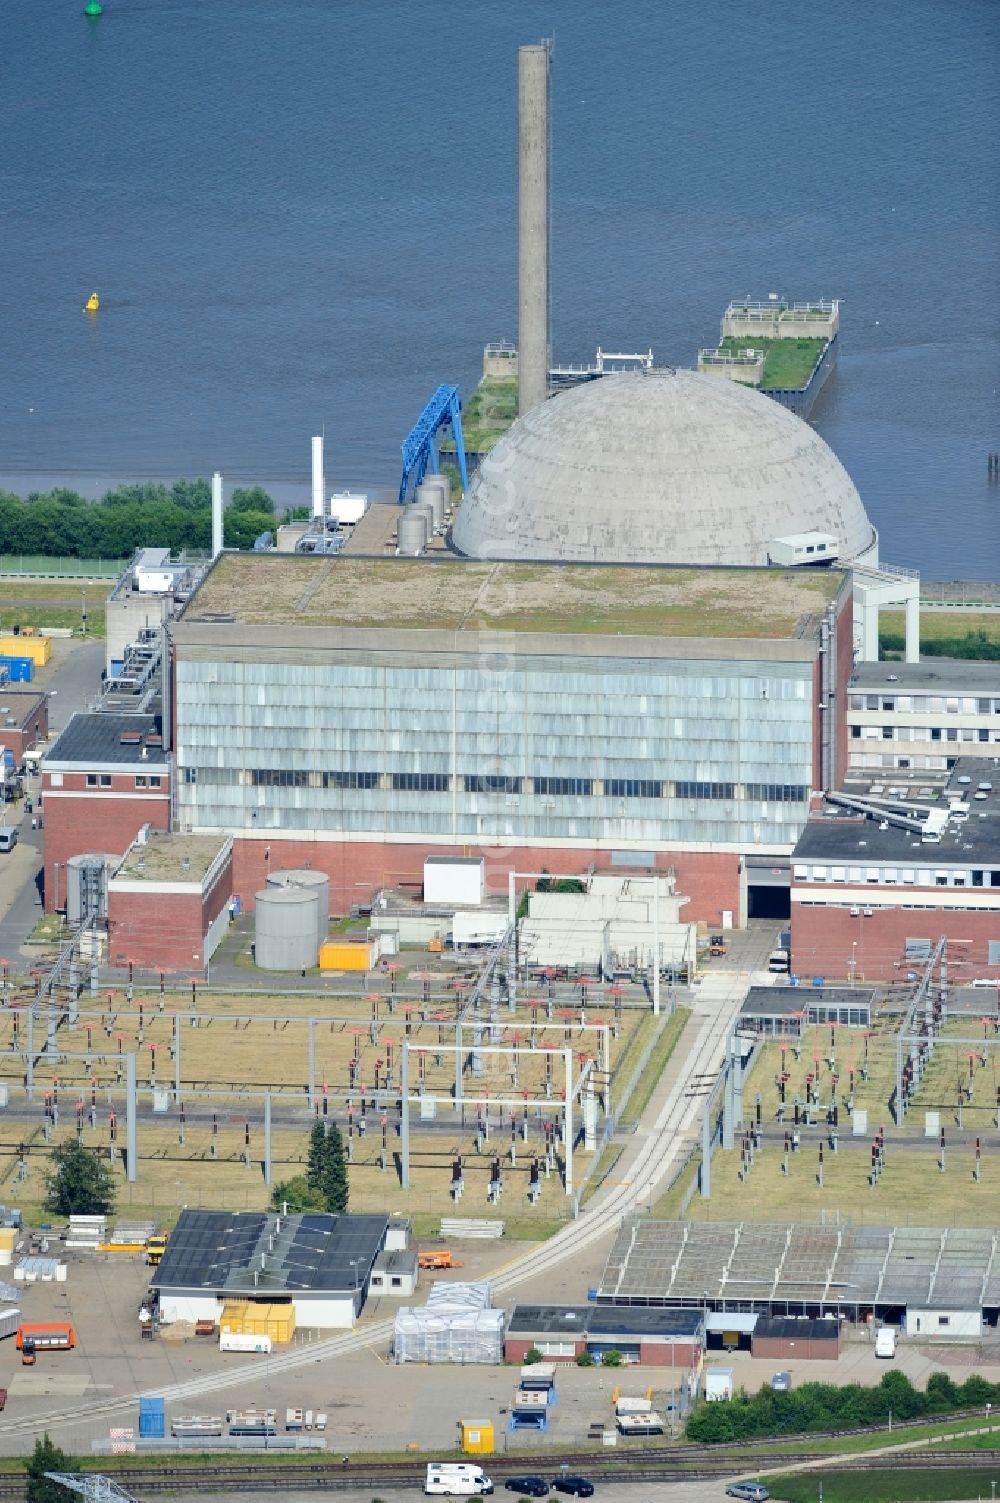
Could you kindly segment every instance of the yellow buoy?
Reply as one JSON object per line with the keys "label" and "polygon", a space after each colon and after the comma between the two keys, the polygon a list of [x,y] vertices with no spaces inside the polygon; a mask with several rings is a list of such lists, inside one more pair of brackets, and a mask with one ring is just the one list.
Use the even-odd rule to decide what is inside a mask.
{"label": "yellow buoy", "polygon": [[89,297],[85,305],[85,311],[94,312],[98,311],[100,307],[100,300],[97,292],[95,291]]}

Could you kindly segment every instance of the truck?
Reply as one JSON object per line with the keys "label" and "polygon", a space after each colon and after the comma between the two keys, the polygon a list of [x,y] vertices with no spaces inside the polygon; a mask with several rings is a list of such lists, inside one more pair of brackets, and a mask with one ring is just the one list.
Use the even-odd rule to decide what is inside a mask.
{"label": "truck", "polygon": [[478,1465],[464,1463],[428,1463],[424,1491],[426,1495],[437,1495],[461,1497],[471,1497],[491,1494],[494,1489],[493,1482]]}
{"label": "truck", "polygon": [[71,1324],[65,1322],[57,1323],[23,1323],[17,1330],[15,1341],[17,1349],[22,1352],[22,1365],[34,1365],[37,1353],[43,1351],[71,1350],[76,1344],[75,1330]]}
{"label": "truck", "polygon": [[896,1352],[896,1331],[894,1327],[882,1326],[877,1332],[875,1342],[875,1354],[876,1358],[894,1359]]}
{"label": "truck", "polygon": [[418,1255],[418,1268],[425,1270],[435,1270],[452,1269],[462,1267],[462,1263],[456,1260],[452,1252],[446,1249],[423,1252]]}
{"label": "truck", "polygon": [[159,1266],[165,1253],[168,1241],[168,1235],[157,1233],[146,1238],[145,1245],[145,1260],[148,1266],[153,1267]]}

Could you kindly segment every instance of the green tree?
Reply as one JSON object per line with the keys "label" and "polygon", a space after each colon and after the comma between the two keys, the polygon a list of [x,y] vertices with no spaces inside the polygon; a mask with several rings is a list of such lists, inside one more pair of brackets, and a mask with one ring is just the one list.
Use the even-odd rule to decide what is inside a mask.
{"label": "green tree", "polygon": [[537,1347],[533,1347],[525,1353],[522,1365],[528,1366],[537,1364],[543,1362],[543,1354]]}
{"label": "green tree", "polygon": [[273,532],[276,520],[272,514],[247,510],[234,511],[230,505],[224,513],[223,525],[225,546],[230,548],[249,549],[260,535],[266,531]]}
{"label": "green tree", "polygon": [[27,1503],[70,1503],[77,1496],[69,1489],[48,1479],[45,1473],[52,1472],[70,1473],[73,1469],[71,1459],[66,1453],[52,1443],[47,1433],[35,1441],[34,1449],[26,1464],[27,1481],[26,1492]]}
{"label": "green tree", "polygon": [[114,1210],[115,1187],[109,1170],[95,1153],[74,1141],[67,1141],[54,1148],[51,1157],[53,1171],[48,1178],[46,1204],[48,1210],[59,1216],[105,1214]]}
{"label": "green tree", "polygon": [[339,1128],[331,1122],[328,1129],[325,1142],[323,1187],[328,1211],[335,1213],[346,1213],[349,1201],[349,1186],[348,1173],[342,1137]]}
{"label": "green tree", "polygon": [[318,1118],[314,1121],[310,1134],[307,1158],[306,1180],[309,1188],[323,1194],[324,1190],[324,1175],[326,1160],[326,1140],[327,1126],[323,1119]]}
{"label": "green tree", "polygon": [[623,1366],[623,1359],[622,1354],[619,1350],[612,1348],[604,1352],[602,1356],[602,1365],[606,1367],[617,1368]]}
{"label": "green tree", "polygon": [[326,1208],[326,1200],[321,1190],[310,1186],[305,1175],[300,1175],[275,1185],[271,1197],[270,1206],[273,1211],[281,1212],[286,1205],[289,1214],[315,1211],[323,1212]]}
{"label": "green tree", "polygon": [[275,512],[275,503],[269,493],[259,486],[245,488],[234,488],[228,507],[228,511],[245,512],[270,515],[273,519]]}

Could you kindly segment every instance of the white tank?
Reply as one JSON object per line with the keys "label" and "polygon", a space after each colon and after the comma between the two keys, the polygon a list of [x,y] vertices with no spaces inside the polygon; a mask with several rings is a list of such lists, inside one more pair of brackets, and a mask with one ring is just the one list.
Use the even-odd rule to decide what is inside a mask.
{"label": "white tank", "polygon": [[267,887],[283,888],[296,887],[316,892],[317,898],[317,937],[319,946],[326,941],[328,934],[330,910],[329,889],[329,878],[325,873],[309,868],[271,871],[267,877],[266,882]]}
{"label": "white tank", "polygon": [[449,477],[443,473],[441,474],[426,476],[423,484],[429,484],[438,488],[442,491],[446,511],[450,510],[451,506],[451,481]]}
{"label": "white tank", "polygon": [[423,511],[418,512],[411,506],[407,506],[400,514],[397,532],[397,537],[399,553],[404,556],[416,556],[423,552],[427,541],[427,521]]}
{"label": "white tank", "polygon": [[256,894],[255,962],[259,968],[278,971],[299,971],[315,967],[318,962],[318,893],[315,888],[289,887],[268,887]]}
{"label": "white tank", "polygon": [[418,509],[429,508],[431,513],[430,532],[437,532],[443,527],[445,506],[444,493],[441,487],[434,482],[434,477],[428,477],[415,491],[415,505]]}
{"label": "white tank", "polygon": [[434,518],[433,509],[429,502],[418,502],[411,507],[411,511],[425,519],[425,534],[428,545],[434,534]]}

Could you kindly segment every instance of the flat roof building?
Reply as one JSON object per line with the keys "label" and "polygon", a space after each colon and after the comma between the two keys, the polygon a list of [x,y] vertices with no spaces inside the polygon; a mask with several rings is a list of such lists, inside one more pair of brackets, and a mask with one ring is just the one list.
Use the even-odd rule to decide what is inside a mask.
{"label": "flat roof building", "polygon": [[389,1219],[385,1216],[312,1213],[283,1216],[273,1213],[184,1210],[171,1234],[161,1263],[151,1275],[150,1287],[157,1293],[161,1322],[218,1320],[225,1304],[240,1300],[269,1304],[288,1299],[294,1306],[296,1328],[336,1329],[352,1327],[366,1297],[371,1270],[384,1243]]}
{"label": "flat roof building", "polygon": [[741,859],[748,850],[784,863],[804,823],[812,788],[834,785],[845,747],[825,706],[851,670],[851,582],[842,572],[671,568],[425,560],[275,556],[222,555],[173,626],[178,822],[183,830],[233,832],[235,889],[246,907],[265,881],[266,861],[326,870],[335,911],[348,911],[362,888],[421,882],[427,855],[485,855],[488,891],[506,891],[508,869],[583,871],[589,866],[673,867],[691,919],[742,922],[755,898]]}
{"label": "flat roof building", "polygon": [[539,1350],[547,1360],[572,1361],[584,1351],[599,1359],[610,1350],[619,1351],[626,1361],[649,1365],[674,1366],[679,1372],[697,1364],[705,1344],[705,1322],[703,1313],[696,1309],[654,1308],[590,1304],[583,1306],[548,1306],[516,1304],[508,1320],[504,1348],[505,1362],[521,1362],[530,1350]]}
{"label": "flat roof building", "polygon": [[808,979],[801,985],[750,986],[741,1008],[738,1022],[741,1030],[751,1029],[757,1033],[798,1037],[807,1027],[819,1024],[866,1028],[871,1026],[875,994],[874,989],[857,987],[832,987],[809,985]]}

